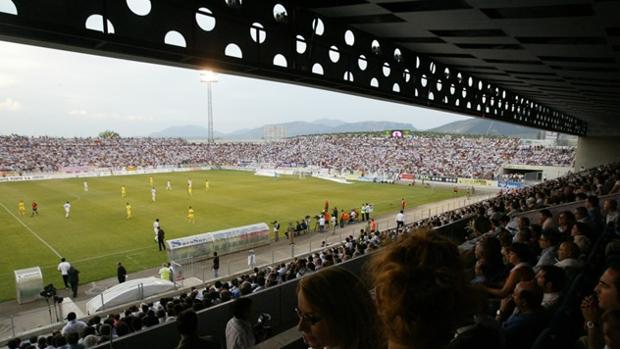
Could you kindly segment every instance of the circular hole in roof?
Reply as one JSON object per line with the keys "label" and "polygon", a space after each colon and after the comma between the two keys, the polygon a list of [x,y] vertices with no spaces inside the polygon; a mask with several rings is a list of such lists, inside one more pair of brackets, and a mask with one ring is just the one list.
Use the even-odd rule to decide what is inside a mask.
{"label": "circular hole in roof", "polygon": [[202,30],[207,31],[211,31],[215,28],[216,20],[211,11],[208,8],[202,7],[198,9],[198,10],[195,16],[197,24]]}
{"label": "circular hole in roof", "polygon": [[441,80],[437,80],[436,85],[436,89],[437,91],[441,91],[442,89],[442,82]]}
{"label": "circular hole in roof", "polygon": [[319,36],[323,35],[325,30],[323,22],[320,18],[317,17],[313,19],[312,24],[312,28],[314,33]]}
{"label": "circular hole in roof", "polygon": [[323,75],[324,73],[323,67],[319,63],[315,63],[312,68],[312,73],[319,75]]}
{"label": "circular hole in roof", "polygon": [[175,46],[182,47],[186,47],[186,43],[185,39],[182,34],[177,31],[170,31],[165,35],[164,42],[165,44]]}
{"label": "circular hole in roof", "polygon": [[279,23],[283,23],[287,22],[288,14],[286,8],[286,7],[279,3],[278,3],[274,6],[273,10],[273,14],[275,21]]}
{"label": "circular hole in roof", "polygon": [[296,50],[298,54],[302,54],[306,51],[307,45],[305,40],[303,36],[299,35],[297,35],[296,38]]}
{"label": "circular hole in roof", "polygon": [[449,90],[451,95],[454,95],[456,91],[456,88],[454,84],[452,84],[451,83],[450,88]]}
{"label": "circular hole in roof", "polygon": [[365,56],[364,55],[360,55],[358,59],[358,65],[361,71],[362,69],[362,71],[366,70],[368,64]]}
{"label": "circular hole in roof", "polygon": [[278,66],[286,68],[288,64],[287,65],[287,60],[285,56],[281,54],[276,54],[273,59],[273,64],[274,66]]}
{"label": "circular hole in roof", "polygon": [[415,67],[418,68],[420,67],[421,62],[419,56],[416,56],[416,63]]}
{"label": "circular hole in roof", "polygon": [[348,81],[353,82],[354,80],[353,74],[349,71],[345,71],[343,79],[346,81]]}
{"label": "circular hole in roof", "polygon": [[400,93],[400,85],[399,87],[398,83],[394,83],[392,89],[392,91],[396,93]]}
{"label": "circular hole in roof", "polygon": [[371,51],[375,54],[380,54],[381,50],[379,42],[377,40],[373,40],[371,44]]}
{"label": "circular hole in roof", "polygon": [[225,3],[231,8],[238,8],[242,7],[243,1],[244,0],[225,0]]}
{"label": "circular hole in roof", "polygon": [[483,94],[481,100],[482,98],[482,102],[483,104],[486,103],[487,98],[485,97],[487,96]]}
{"label": "circular hole in roof", "polygon": [[339,50],[336,46],[331,46],[329,50],[329,57],[332,62],[335,63],[340,59],[340,55]]}
{"label": "circular hole in roof", "polygon": [[12,0],[0,0],[0,13],[3,13],[13,15],[18,15],[17,7],[15,5]]}
{"label": "circular hole in roof", "polygon": [[422,87],[426,87],[428,82],[427,77],[425,74],[423,74],[420,80],[421,84]]}
{"label": "circular hole in roof", "polygon": [[224,54],[229,57],[231,57],[241,59],[243,58],[242,50],[241,49],[238,45],[234,43],[229,43],[225,48]]}
{"label": "circular hole in roof", "polygon": [[266,38],[266,30],[265,32],[264,27],[262,24],[258,22],[253,22],[250,28],[250,35],[253,41],[258,43],[261,44],[265,42]]}
{"label": "circular hole in roof", "polygon": [[449,79],[450,77],[450,70],[447,66],[444,70],[444,75],[446,79]]}
{"label": "circular hole in roof", "polygon": [[409,69],[405,68],[403,72],[403,78],[406,83],[408,83],[410,81],[411,77]]}
{"label": "circular hole in roof", "polygon": [[466,88],[463,88],[461,92],[462,98],[465,98],[467,96],[467,92]]}
{"label": "circular hole in roof", "polygon": [[478,89],[481,91],[483,87],[483,85],[482,81],[478,81]]}
{"label": "circular hole in roof", "polygon": [[377,78],[372,78],[370,82],[370,86],[373,87],[374,87],[378,88],[379,86],[379,82]]}
{"label": "circular hole in roof", "polygon": [[401,50],[398,48],[397,47],[394,51],[394,60],[398,62],[402,62],[403,60],[403,58]]}
{"label": "circular hole in roof", "polygon": [[132,12],[136,15],[141,16],[145,16],[149,14],[151,10],[151,1],[149,0],[126,0],[127,5],[131,11]]}
{"label": "circular hole in roof", "polygon": [[428,94],[428,99],[430,100],[434,100],[434,93],[431,91],[429,91]]}
{"label": "circular hole in roof", "polygon": [[391,71],[391,70],[390,66],[388,62],[384,62],[382,69],[382,72],[385,77],[388,77],[390,75]]}
{"label": "circular hole in roof", "polygon": [[468,79],[468,86],[471,87],[473,86],[473,78],[470,76]]}
{"label": "circular hole in roof", "polygon": [[[95,14],[88,17],[85,24],[86,29],[97,31],[104,33],[105,33],[105,29],[103,23],[103,16],[102,16],[98,14]],[[107,34],[114,34],[115,32],[114,27],[111,21],[108,18],[107,23]]]}
{"label": "circular hole in roof", "polygon": [[429,67],[431,74],[435,74],[436,70],[436,64],[433,62],[431,62],[429,66]]}
{"label": "circular hole in roof", "polygon": [[345,33],[344,37],[345,39],[345,43],[350,46],[353,46],[355,42],[355,37],[354,33],[350,30],[347,30]]}

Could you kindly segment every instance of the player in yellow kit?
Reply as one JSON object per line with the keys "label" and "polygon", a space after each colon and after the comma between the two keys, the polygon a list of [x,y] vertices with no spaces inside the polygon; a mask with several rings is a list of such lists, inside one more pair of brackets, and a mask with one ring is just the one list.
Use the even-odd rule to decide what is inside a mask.
{"label": "player in yellow kit", "polygon": [[188,195],[192,196],[192,182],[191,178],[188,178],[187,185],[187,191]]}
{"label": "player in yellow kit", "polygon": [[209,182],[207,178],[205,181],[205,191],[208,191],[209,189]]}
{"label": "player in yellow kit", "polygon": [[187,218],[188,222],[193,223],[195,223],[195,219],[194,210],[190,205],[187,214]]}
{"label": "player in yellow kit", "polygon": [[127,193],[126,188],[123,184],[121,187],[121,196],[122,198],[126,198],[127,197]]}
{"label": "player in yellow kit", "polygon": [[20,216],[24,216],[26,215],[26,211],[25,204],[23,200],[20,200],[18,204],[18,212]]}
{"label": "player in yellow kit", "polygon": [[149,183],[152,188],[153,186],[154,181],[152,176],[150,176],[149,179]]}
{"label": "player in yellow kit", "polygon": [[127,201],[126,206],[126,219],[131,219],[133,216],[132,207]]}

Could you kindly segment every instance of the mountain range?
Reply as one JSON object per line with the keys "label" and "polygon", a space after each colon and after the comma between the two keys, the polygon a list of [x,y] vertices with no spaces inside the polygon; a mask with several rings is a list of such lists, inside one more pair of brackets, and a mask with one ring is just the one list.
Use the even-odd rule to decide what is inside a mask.
{"label": "mountain range", "polygon": [[[286,136],[291,137],[300,135],[334,133],[355,132],[367,132],[389,130],[415,130],[413,125],[406,123],[383,121],[344,122],[339,120],[323,119],[309,122],[303,121],[297,121],[278,124],[269,124],[262,127],[238,130],[230,133],[225,133],[214,131],[214,138],[233,140],[257,140],[263,138],[264,134],[263,127],[268,126],[284,127],[286,130]],[[151,137],[177,137],[194,139],[207,138],[208,132],[207,128],[201,126],[191,125],[170,127],[163,130],[149,135]]]}
{"label": "mountain range", "polygon": [[541,131],[541,130],[504,122],[478,118],[471,118],[471,119],[452,122],[438,127],[427,130],[431,132],[461,134],[476,135],[499,136],[503,136],[530,139],[537,139]]}
{"label": "mountain range", "polygon": [[[228,133],[214,131],[214,137],[218,139],[235,140],[258,140],[264,137],[263,127],[273,126],[286,128],[286,137],[292,137],[301,135],[335,133],[356,132],[365,132],[391,130],[417,130],[412,124],[386,121],[345,122],[340,120],[328,119],[322,119],[310,122],[304,121],[296,121],[278,124],[269,124],[262,127],[247,129],[243,129]],[[487,119],[471,118],[471,119],[452,122],[438,127],[426,130],[430,132],[475,135],[504,136],[531,139],[537,139],[541,131],[536,129]],[[151,137],[176,137],[194,139],[206,139],[208,134],[207,128],[195,125],[169,127],[159,132],[150,134]]]}

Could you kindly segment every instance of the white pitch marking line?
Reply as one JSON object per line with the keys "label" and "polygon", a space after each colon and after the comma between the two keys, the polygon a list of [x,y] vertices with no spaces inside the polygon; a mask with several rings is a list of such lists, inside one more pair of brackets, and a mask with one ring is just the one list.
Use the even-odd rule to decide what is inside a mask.
{"label": "white pitch marking line", "polygon": [[28,226],[18,217],[5,206],[4,204],[0,203],[0,207],[1,206],[13,217],[23,226],[45,245],[56,255],[60,258],[62,258],[62,255],[58,253],[58,251],[54,249],[51,245],[35,232]]}

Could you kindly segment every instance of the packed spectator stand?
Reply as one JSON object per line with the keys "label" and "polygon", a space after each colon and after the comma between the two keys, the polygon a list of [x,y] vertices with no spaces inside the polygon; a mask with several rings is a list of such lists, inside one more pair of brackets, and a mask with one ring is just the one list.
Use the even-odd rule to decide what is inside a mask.
{"label": "packed spectator stand", "polygon": [[179,138],[72,138],[0,136],[0,171],[19,173],[54,172],[69,168],[93,168],[118,169],[130,166],[139,167],[180,166],[198,164],[244,166],[262,164],[270,164],[275,167],[320,167],[342,172],[380,173],[386,175],[393,175],[405,172],[428,176],[492,179],[500,176],[499,169],[504,163],[564,167],[573,165],[574,147],[544,147],[521,144],[518,139],[419,134],[409,138],[389,138],[385,136],[338,134],[293,137],[274,142],[223,142],[214,144],[189,142]]}
{"label": "packed spectator stand", "polygon": [[[402,230],[391,229],[378,232],[361,231],[358,236],[350,236],[339,245],[327,246],[323,251],[280,264],[261,268],[230,280],[222,280],[200,289],[194,289],[175,298],[164,298],[157,301],[131,307],[120,313],[110,314],[104,319],[93,316],[78,338],[58,334],[39,340],[52,347],[61,347],[67,341],[78,341],[87,347],[99,343],[119,340],[131,333],[170,322],[183,311],[189,309],[200,313],[236,298],[255,294],[259,296],[263,290],[283,288],[298,279],[332,265],[363,264],[367,255],[384,246],[391,246],[420,229],[436,228],[439,233],[446,232],[445,227],[461,222],[460,229],[452,230],[451,239],[461,242],[460,249],[470,271],[471,283],[478,292],[488,297],[472,322],[463,328],[476,330],[456,331],[456,338],[445,338],[445,345],[462,348],[473,343],[488,343],[491,337],[494,348],[540,348],[573,347],[576,342],[596,342],[593,348],[603,348],[602,320],[606,327],[617,326],[617,308],[620,302],[617,286],[620,282],[620,276],[616,261],[620,254],[618,228],[620,224],[617,203],[620,192],[620,166],[614,165],[584,171],[531,187],[502,193],[496,198],[408,225]],[[613,279],[602,281],[615,292],[610,296],[601,293],[601,283],[597,288],[599,303],[586,296],[593,292],[598,279],[609,263],[615,267],[606,271]],[[223,333],[212,333],[209,323],[201,327],[200,333],[210,333],[223,342]],[[149,332],[145,332],[140,338],[148,342]],[[519,274],[519,279],[511,282],[511,274]],[[538,304],[526,306],[525,298]],[[551,258],[543,258],[550,251],[554,251]],[[525,313],[537,315],[528,318]]]}

